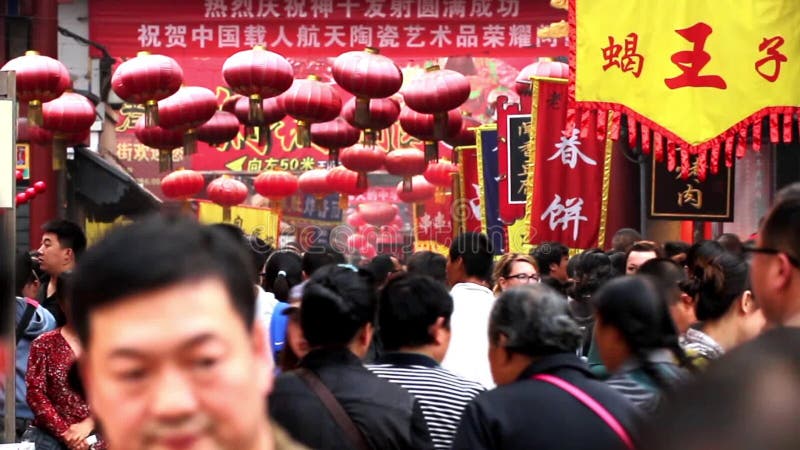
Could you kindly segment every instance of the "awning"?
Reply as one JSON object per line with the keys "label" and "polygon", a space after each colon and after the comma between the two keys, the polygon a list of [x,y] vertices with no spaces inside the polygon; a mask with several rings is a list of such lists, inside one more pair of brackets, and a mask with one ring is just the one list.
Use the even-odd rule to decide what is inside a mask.
{"label": "awning", "polygon": [[148,190],[138,184],[134,178],[116,163],[107,160],[95,152],[78,146],[75,150],[75,156],[73,160],[68,161],[69,183],[76,200],[80,202],[87,216],[97,221],[108,222],[115,220],[118,216],[136,216],[156,211],[160,208],[161,201]]}

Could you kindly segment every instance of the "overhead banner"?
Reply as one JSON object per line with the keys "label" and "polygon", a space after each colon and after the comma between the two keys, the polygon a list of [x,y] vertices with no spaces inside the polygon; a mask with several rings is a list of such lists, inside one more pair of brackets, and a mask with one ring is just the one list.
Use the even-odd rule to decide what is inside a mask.
{"label": "overhead banner", "polygon": [[480,187],[477,153],[477,146],[464,146],[457,148],[458,154],[458,204],[453,213],[457,216],[461,231],[468,232],[480,232],[482,227],[482,201]]}
{"label": "overhead banner", "polygon": [[504,252],[506,231],[499,215],[498,194],[498,136],[496,123],[479,127],[476,131],[476,143],[478,151],[476,155],[480,183],[481,227],[481,231],[489,237],[496,254],[500,255]]}
{"label": "overhead banner", "polygon": [[499,179],[498,183],[499,195],[499,213],[501,219],[506,225],[524,217],[525,213],[528,152],[528,144],[530,137],[531,114],[521,109],[519,104],[506,104],[498,108],[497,116],[498,132],[498,156]]}
{"label": "overhead banner", "polygon": [[436,252],[447,256],[452,242],[455,230],[453,222],[453,198],[452,194],[447,194],[442,198],[429,200],[423,203],[414,205],[413,211],[414,252],[427,250]]}
{"label": "overhead banner", "polygon": [[793,114],[800,110],[800,41],[797,30],[800,23],[800,11],[795,0],[678,0],[666,2],[621,2],[614,0],[569,0],[570,41],[576,44],[570,55],[571,81],[570,97],[585,127],[588,116],[581,111],[596,111],[599,125],[609,111],[623,112],[630,118],[631,144],[637,144],[637,122],[641,130],[639,141],[645,151],[653,151],[658,162],[666,157],[671,171],[676,166],[678,150],[690,154],[712,151],[712,172],[722,150],[726,152],[726,166],[731,167],[733,153],[742,158],[750,141],[757,151],[762,141],[762,118],[767,116],[770,142],[791,142]]}
{"label": "overhead banner", "polygon": [[611,127],[605,133],[598,133],[598,126],[594,119],[590,120],[586,128],[581,130],[567,120],[567,84],[562,80],[534,78],[532,85],[533,93],[533,105],[531,119],[532,137],[530,143],[531,155],[528,173],[527,207],[526,220],[529,242],[535,245],[549,241],[559,242],[573,249],[603,248],[604,244],[611,170]]}
{"label": "overhead banner", "polygon": [[[261,238],[269,245],[275,247],[278,241],[280,218],[280,214],[271,209],[259,208],[250,206],[238,205],[230,208],[231,212],[231,223],[242,229],[245,234]],[[211,224],[223,222],[223,207],[211,201],[197,200],[198,210],[198,220],[203,223]]]}
{"label": "overhead banner", "polygon": [[345,51],[374,47],[384,49],[389,56],[416,58],[429,55],[516,56],[520,51],[529,52],[531,57],[566,54],[566,39],[537,38],[537,30],[566,17],[564,12],[550,7],[547,3],[521,0],[342,1],[268,0],[253,1],[231,0],[190,0],[170,3],[168,9],[160,0],[142,0],[134,2],[111,2],[104,0],[91,0],[90,5],[91,33],[108,35],[103,44],[132,57],[140,49],[171,55],[193,55],[201,52],[208,57],[228,56],[235,51],[261,44],[281,54],[301,53],[309,57],[329,57]]}

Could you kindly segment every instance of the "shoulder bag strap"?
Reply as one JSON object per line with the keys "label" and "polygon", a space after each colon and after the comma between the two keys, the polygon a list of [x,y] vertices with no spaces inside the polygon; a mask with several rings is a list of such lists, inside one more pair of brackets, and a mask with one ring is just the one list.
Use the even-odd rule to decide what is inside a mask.
{"label": "shoulder bag strap", "polygon": [[305,368],[299,368],[294,371],[309,387],[318,397],[332,416],[340,428],[344,431],[354,448],[358,450],[371,450],[363,434],[332,393],[322,382],[318,376],[310,370]]}
{"label": "shoulder bag strap", "polygon": [[25,333],[39,303],[32,299],[26,298],[26,307],[20,320],[16,327],[16,341],[17,343],[21,340]]}
{"label": "shoulder bag strap", "polygon": [[549,383],[565,391],[574,397],[595,413],[598,416],[616,433],[623,442],[627,448],[631,450],[635,449],[633,442],[628,433],[615,417],[602,405],[582,390],[576,386],[559,377],[547,374],[539,374],[532,377],[533,379]]}

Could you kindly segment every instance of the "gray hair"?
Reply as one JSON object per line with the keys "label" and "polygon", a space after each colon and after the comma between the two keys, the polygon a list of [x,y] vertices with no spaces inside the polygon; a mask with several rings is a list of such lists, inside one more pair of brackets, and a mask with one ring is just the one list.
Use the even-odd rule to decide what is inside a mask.
{"label": "gray hair", "polygon": [[537,284],[508,289],[497,300],[490,315],[489,332],[490,341],[496,345],[501,334],[506,336],[505,348],[509,351],[535,357],[561,353],[574,352],[580,344],[582,334],[579,326],[570,315],[566,298],[546,285]]}

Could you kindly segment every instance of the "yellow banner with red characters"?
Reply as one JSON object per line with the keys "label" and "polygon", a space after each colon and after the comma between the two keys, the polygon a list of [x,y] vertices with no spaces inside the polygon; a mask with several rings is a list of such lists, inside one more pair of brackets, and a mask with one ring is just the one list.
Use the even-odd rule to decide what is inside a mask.
{"label": "yellow banner with red characters", "polygon": [[[280,219],[280,215],[276,210],[242,205],[230,207],[230,222],[242,229],[246,235],[252,235],[262,239],[268,244],[274,247],[278,241]],[[198,220],[203,223],[210,224],[224,222],[223,217],[223,207],[217,204],[207,201],[198,200]]]}
{"label": "yellow banner with red characters", "polygon": [[792,114],[800,109],[800,5],[797,0],[681,0],[657,1],[571,0],[569,19],[574,53],[570,59],[573,80],[572,103],[578,110],[612,110],[628,114],[643,126],[656,132],[652,147],[663,145],[660,138],[691,152],[725,144],[729,158],[735,136],[742,151],[747,140],[746,127],[757,123],[760,144],[761,118],[770,115],[771,138],[780,138],[778,131],[783,128],[783,141],[791,140]]}

